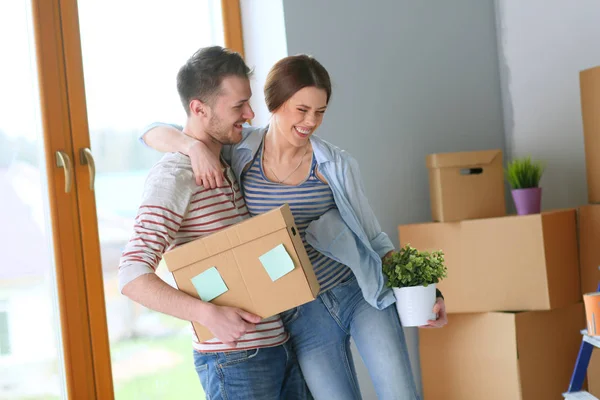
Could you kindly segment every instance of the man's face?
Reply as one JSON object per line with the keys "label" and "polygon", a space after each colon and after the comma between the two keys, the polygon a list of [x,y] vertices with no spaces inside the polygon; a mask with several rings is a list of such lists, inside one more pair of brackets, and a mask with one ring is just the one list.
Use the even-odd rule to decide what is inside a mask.
{"label": "man's face", "polygon": [[251,92],[249,79],[236,76],[230,76],[223,79],[220,86],[220,92],[209,107],[210,111],[206,132],[217,141],[223,144],[234,144],[240,142],[242,138],[242,124],[248,120],[254,118],[254,113],[249,103]]}

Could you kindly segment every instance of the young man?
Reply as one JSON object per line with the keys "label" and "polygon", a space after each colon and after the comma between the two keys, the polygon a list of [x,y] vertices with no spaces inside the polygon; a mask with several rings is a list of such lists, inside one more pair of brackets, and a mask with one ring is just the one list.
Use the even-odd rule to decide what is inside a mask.
{"label": "young man", "polygon": [[[148,308],[189,321],[196,321],[210,329],[217,338],[200,343],[194,335],[194,361],[201,383],[209,399],[304,399],[310,397],[294,355],[287,345],[288,335],[279,316],[264,319],[240,309],[213,305],[176,290],[156,276],[155,271],[164,251],[237,223],[250,216],[231,168],[222,160],[225,180],[222,185],[212,188],[196,185],[189,157],[179,153],[168,153],[151,170],[146,181],[142,202],[134,226],[134,232],[122,255],[119,268],[119,285],[123,294]],[[202,48],[192,56],[180,70],[177,77],[177,88],[187,115],[184,134],[203,142],[217,158],[224,144],[235,144],[241,140],[242,124],[255,116],[249,104],[251,93],[249,81],[250,72],[240,55],[219,47]]]}

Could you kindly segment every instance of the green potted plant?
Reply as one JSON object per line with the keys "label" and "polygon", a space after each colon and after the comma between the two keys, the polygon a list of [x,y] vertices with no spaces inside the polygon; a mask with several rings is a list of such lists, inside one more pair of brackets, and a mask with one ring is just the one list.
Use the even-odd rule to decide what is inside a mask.
{"label": "green potted plant", "polygon": [[387,279],[387,286],[393,289],[396,300],[396,308],[403,326],[420,326],[427,325],[428,320],[434,320],[433,308],[436,301],[436,284],[447,275],[447,269],[444,263],[444,255],[442,251],[427,252],[418,250],[407,244],[403,248],[384,259],[383,264],[383,271]]}
{"label": "green potted plant", "polygon": [[544,171],[544,167],[540,161],[532,161],[530,156],[521,158],[515,159],[508,163],[506,170],[506,177],[511,189],[512,198],[515,204],[518,215],[522,215],[535,214],[541,212],[541,197],[542,191],[538,184]]}

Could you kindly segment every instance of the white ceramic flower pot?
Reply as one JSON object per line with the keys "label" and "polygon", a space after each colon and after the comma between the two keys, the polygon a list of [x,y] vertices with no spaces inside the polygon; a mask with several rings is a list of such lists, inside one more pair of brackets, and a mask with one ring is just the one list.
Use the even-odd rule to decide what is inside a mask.
{"label": "white ceramic flower pot", "polygon": [[393,288],[393,292],[396,298],[396,307],[401,323],[403,327],[410,327],[427,325],[428,320],[435,320],[436,316],[433,310],[436,300],[436,284],[431,284],[426,287],[421,286],[398,288]]}

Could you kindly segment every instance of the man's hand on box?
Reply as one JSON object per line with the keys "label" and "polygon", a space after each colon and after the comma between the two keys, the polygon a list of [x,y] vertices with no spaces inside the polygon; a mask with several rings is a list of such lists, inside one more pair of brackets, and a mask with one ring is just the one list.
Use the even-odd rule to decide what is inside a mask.
{"label": "man's hand on box", "polygon": [[187,151],[188,155],[189,156],[197,185],[202,186],[207,189],[212,189],[224,186],[224,178],[223,169],[219,157],[214,154],[202,141],[197,141],[189,147]]}
{"label": "man's hand on box", "polygon": [[224,306],[215,306],[211,308],[204,324],[221,342],[233,348],[236,347],[237,340],[247,333],[256,330],[255,324],[261,321],[261,317],[237,308]]}

